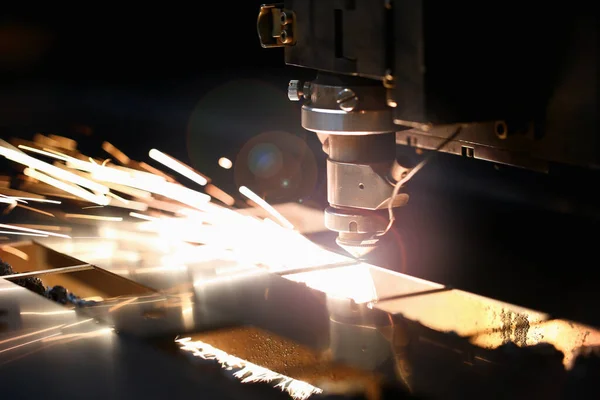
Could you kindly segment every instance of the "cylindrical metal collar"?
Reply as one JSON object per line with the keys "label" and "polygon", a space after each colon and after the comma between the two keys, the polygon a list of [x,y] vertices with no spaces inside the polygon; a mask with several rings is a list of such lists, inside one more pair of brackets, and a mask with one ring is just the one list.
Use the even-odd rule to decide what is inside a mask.
{"label": "cylindrical metal collar", "polygon": [[303,128],[311,131],[329,134],[348,135],[362,135],[379,134],[393,132],[398,128],[393,123],[391,110],[368,110],[347,112],[340,110],[317,108],[305,104],[302,108],[301,121]]}
{"label": "cylindrical metal collar", "polygon": [[348,135],[364,135],[394,132],[397,128],[393,121],[392,110],[387,107],[385,100],[385,88],[377,84],[357,86],[334,86],[312,83],[310,87],[310,97],[307,102],[302,108],[302,125],[305,129],[329,134]]}

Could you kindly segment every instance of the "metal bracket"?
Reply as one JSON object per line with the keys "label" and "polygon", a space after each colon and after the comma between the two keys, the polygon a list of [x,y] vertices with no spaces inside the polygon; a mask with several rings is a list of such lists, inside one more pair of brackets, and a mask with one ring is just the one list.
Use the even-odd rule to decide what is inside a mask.
{"label": "metal bracket", "polygon": [[296,18],[293,11],[284,9],[282,3],[277,4],[266,4],[261,6],[258,18],[257,25],[258,34],[262,48],[273,48],[295,45],[295,30]]}

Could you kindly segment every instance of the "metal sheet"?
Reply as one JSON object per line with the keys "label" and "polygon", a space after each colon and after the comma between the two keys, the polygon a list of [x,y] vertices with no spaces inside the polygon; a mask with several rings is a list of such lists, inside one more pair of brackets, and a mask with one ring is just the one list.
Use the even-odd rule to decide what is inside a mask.
{"label": "metal sheet", "polygon": [[148,344],[124,335],[118,335],[109,327],[45,299],[4,279],[0,279],[0,372],[3,398],[35,398],[58,399],[81,397],[88,399],[121,399],[142,398],[147,399],[186,398],[193,394],[200,394],[208,398],[244,399],[289,398],[278,391],[267,387],[251,386],[239,384],[223,374],[216,365],[195,366],[169,353],[159,350]]}
{"label": "metal sheet", "polygon": [[[524,371],[519,356],[529,361],[542,357],[548,369],[539,373],[561,390],[564,380],[570,376],[564,365],[569,366],[583,346],[600,345],[598,330],[564,321],[552,320],[545,314],[444,287],[440,285],[361,263],[329,268],[301,272],[290,276],[266,273],[258,268],[241,273],[218,276],[217,268],[230,267],[225,260],[207,259],[183,270],[151,268],[144,274],[135,273],[141,266],[131,265],[130,279],[143,279],[153,290],[149,297],[127,295],[109,299],[100,306],[81,310],[89,315],[108,322],[124,332],[138,336],[172,335],[234,325],[254,325],[310,348],[315,354],[328,355],[330,360],[361,368],[401,382],[418,393],[439,394],[443,387],[459,394],[463,388],[452,382],[467,382],[474,389],[493,379],[495,389],[504,391],[500,378],[512,379],[521,374],[531,374],[535,369]],[[62,260],[49,249],[41,250],[38,244],[29,249],[19,248],[38,255],[38,260]],[[444,375],[445,382],[438,387],[431,388],[430,381]],[[87,260],[69,259],[78,264]]]}

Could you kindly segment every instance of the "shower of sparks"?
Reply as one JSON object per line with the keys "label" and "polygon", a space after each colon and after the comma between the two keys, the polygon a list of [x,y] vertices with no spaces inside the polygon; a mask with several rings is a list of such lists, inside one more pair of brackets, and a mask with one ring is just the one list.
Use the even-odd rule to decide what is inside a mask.
{"label": "shower of sparks", "polygon": [[[129,158],[109,143],[102,146],[121,166],[69,150],[65,155],[63,148],[44,138],[36,136],[35,142],[15,146],[0,140],[0,155],[23,165],[25,178],[18,191],[9,187],[0,204],[5,210],[33,198],[62,197],[67,199],[63,203],[51,200],[36,202],[41,207],[55,207],[60,203],[61,210],[54,208],[43,211],[55,216],[54,221],[67,225],[69,236],[52,229],[36,229],[50,224],[37,224],[27,228],[22,224],[0,224],[1,233],[8,235],[27,235],[41,238],[55,248],[90,262],[127,263],[127,268],[120,267],[123,273],[136,276],[147,273],[193,273],[193,285],[199,291],[208,285],[248,276],[275,273],[321,291],[331,290],[335,296],[344,296],[359,302],[367,302],[378,298],[364,279],[370,279],[368,273],[349,273],[343,282],[326,284],[328,274],[284,274],[288,270],[297,271],[348,262],[347,258],[322,248],[303,236],[285,217],[248,187],[239,187],[239,193],[267,212],[268,218],[260,218],[233,208],[236,198],[213,185],[209,178],[156,149],[149,151],[150,157],[204,187],[205,193],[186,187],[158,169]],[[221,260],[230,263],[213,276],[195,274],[189,266]],[[152,253],[155,264],[135,265]],[[50,164],[36,159],[22,151],[55,160]],[[104,207],[108,216],[94,213],[90,207]],[[88,231],[79,232],[77,227],[84,225]],[[90,209],[89,213],[77,213],[83,209]]]}
{"label": "shower of sparks", "polygon": [[55,187],[73,195],[99,205],[109,205],[109,200],[105,196],[99,195],[95,195],[85,190],[80,187],[52,177],[39,172],[37,170],[27,167],[24,171],[25,175],[42,182]]}
{"label": "shower of sparks", "polygon": [[275,387],[287,392],[294,400],[305,400],[314,394],[319,394],[323,392],[322,389],[316,387],[306,382],[300,381],[259,366],[229,354],[210,345],[200,341],[192,341],[191,338],[183,338],[175,341],[180,345],[182,350],[190,352],[195,356],[199,357],[206,360],[214,360],[221,364],[223,368],[230,370],[237,370],[233,375],[244,383],[261,382],[276,383]]}

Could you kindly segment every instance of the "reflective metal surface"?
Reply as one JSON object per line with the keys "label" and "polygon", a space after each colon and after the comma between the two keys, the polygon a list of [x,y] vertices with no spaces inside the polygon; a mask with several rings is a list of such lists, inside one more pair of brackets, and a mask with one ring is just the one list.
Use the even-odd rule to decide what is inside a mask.
{"label": "reflective metal surface", "polygon": [[216,366],[196,366],[169,353],[160,350],[144,342],[125,335],[117,335],[112,328],[78,312],[64,308],[10,282],[0,279],[0,373],[2,383],[2,399],[31,399],[35,398],[58,399],[72,398],[101,399],[132,399],[186,398],[200,394],[209,398],[242,399],[287,398],[270,389],[244,386],[223,375]]}
{"label": "reflective metal surface", "polygon": [[[270,273],[258,267],[240,269],[239,263],[211,251],[209,247],[197,246],[188,255],[180,254],[182,264],[164,265],[161,253],[155,249],[136,247],[133,239],[95,242],[96,249],[110,245],[110,254],[143,254],[139,260],[116,257],[104,260],[100,257],[93,263],[107,268],[39,275],[46,285],[63,285],[81,297],[97,299],[99,303],[75,310],[56,305],[31,292],[22,298],[4,296],[10,315],[17,316],[7,320],[10,335],[3,339],[16,345],[38,339],[34,333],[23,343],[12,338],[45,329],[50,334],[78,322],[83,326],[96,320],[120,333],[119,338],[167,338],[171,343],[179,335],[190,334],[208,344],[223,343],[234,356],[243,357],[242,350],[227,341],[233,326],[254,326],[305,348],[313,354],[310,369],[333,363],[358,368],[393,381],[417,394],[440,395],[443,388],[458,396],[464,388],[451,384],[455,381],[468,383],[472,390],[487,385],[502,390],[502,380],[533,373],[523,370],[523,365],[541,359],[547,368],[537,374],[552,381],[557,394],[567,386],[563,383],[574,379],[571,370],[579,353],[590,346],[600,346],[600,330],[566,321],[552,319],[549,315],[444,287],[437,284],[341,257],[346,263],[275,273]],[[10,245],[27,256],[27,260],[3,251],[1,256],[13,264],[16,272],[37,271],[82,264],[87,260],[66,256],[39,244],[24,242]],[[277,372],[291,374],[293,379],[307,379],[300,372],[292,373],[281,362],[283,355],[268,351],[262,366],[283,365]],[[1,295],[26,291],[2,279]],[[309,382],[323,388],[333,381],[325,373]],[[431,379],[440,376],[451,379],[438,387],[430,387]],[[62,250],[90,251],[74,244],[72,239]],[[43,303],[45,308],[27,308],[31,301]],[[281,348],[285,354],[296,345]],[[533,382],[532,390],[540,390]],[[6,346],[5,353],[14,351]]]}

